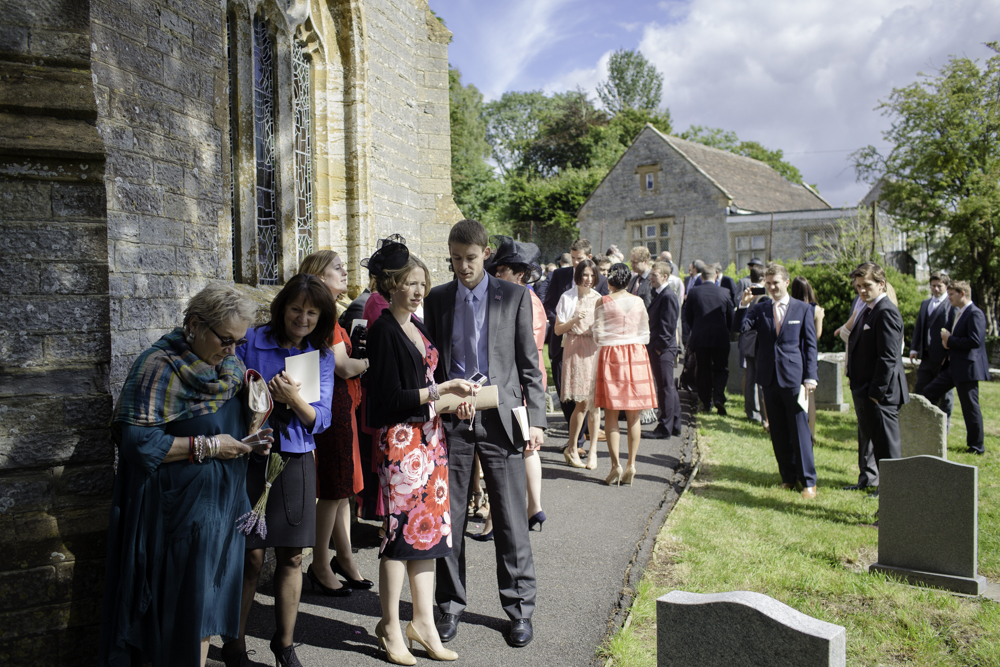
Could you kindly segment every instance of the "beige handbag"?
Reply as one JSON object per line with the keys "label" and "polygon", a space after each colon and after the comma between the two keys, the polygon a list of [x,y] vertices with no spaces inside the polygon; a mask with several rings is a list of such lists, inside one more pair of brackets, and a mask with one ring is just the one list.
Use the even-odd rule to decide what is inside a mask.
{"label": "beige handbag", "polygon": [[252,435],[261,429],[273,409],[273,400],[267,386],[261,375],[255,369],[247,369],[245,376],[245,383],[248,390],[248,405],[250,416],[250,422],[248,426],[248,433]]}

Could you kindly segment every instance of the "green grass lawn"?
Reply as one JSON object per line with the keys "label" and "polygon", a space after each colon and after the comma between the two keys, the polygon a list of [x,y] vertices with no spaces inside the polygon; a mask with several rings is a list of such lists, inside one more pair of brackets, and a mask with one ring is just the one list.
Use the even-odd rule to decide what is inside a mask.
{"label": "green grass lawn", "polygon": [[[820,412],[817,417],[816,460],[819,496],[815,501],[803,500],[797,492],[782,490],[767,433],[735,416],[699,415],[700,472],[663,527],[633,604],[631,624],[600,649],[620,666],[656,665],[655,598],[675,589],[703,593],[743,590],[764,593],[810,616],[847,627],[848,665],[1000,665],[1000,604],[989,600],[958,597],[942,591],[906,586],[866,571],[877,558],[877,529],[872,526],[878,503],[862,493],[839,490],[856,481],[856,419],[853,410],[844,414]],[[949,460],[979,466],[979,572],[995,583],[1000,578],[1000,383],[979,383],[986,428],[986,457],[965,454],[965,429],[957,399],[948,446]],[[742,416],[742,411],[734,406],[730,414]]]}

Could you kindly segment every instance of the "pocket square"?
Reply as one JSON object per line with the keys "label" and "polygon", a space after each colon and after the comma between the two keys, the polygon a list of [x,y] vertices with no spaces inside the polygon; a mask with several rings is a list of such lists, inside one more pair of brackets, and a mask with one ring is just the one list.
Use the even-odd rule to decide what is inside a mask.
{"label": "pocket square", "polygon": [[790,321],[786,324],[792,325],[795,324],[799,324],[802,322],[800,321],[796,320],[794,321]]}
{"label": "pocket square", "polygon": [[866,331],[870,329],[870,326],[867,324],[866,323],[863,327],[863,331]]}

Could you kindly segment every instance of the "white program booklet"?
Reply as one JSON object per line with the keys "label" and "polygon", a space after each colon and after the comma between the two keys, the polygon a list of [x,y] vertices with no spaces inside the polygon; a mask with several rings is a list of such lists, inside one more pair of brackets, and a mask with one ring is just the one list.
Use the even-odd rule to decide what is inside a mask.
{"label": "white program booklet", "polygon": [[526,442],[530,440],[529,433],[529,421],[527,412],[525,406],[520,406],[513,408],[512,412],[516,422],[518,425],[523,438]]}
{"label": "white program booklet", "polygon": [[797,401],[799,405],[803,411],[808,412],[809,407],[808,392],[806,387],[804,384],[800,386],[800,390],[798,396]]}
{"label": "white program booklet", "polygon": [[285,370],[287,375],[295,381],[301,383],[299,390],[300,396],[308,403],[318,402],[320,398],[320,353],[317,349],[306,353],[285,358]]}

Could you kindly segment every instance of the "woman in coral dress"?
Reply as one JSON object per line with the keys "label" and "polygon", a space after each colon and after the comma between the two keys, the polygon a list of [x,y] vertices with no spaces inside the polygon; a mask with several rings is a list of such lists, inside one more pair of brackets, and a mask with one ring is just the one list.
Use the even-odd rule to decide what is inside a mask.
{"label": "woman in coral dress", "polygon": [[[568,445],[563,451],[567,465],[578,468],[596,469],[597,465],[597,455],[598,413],[592,404],[595,362],[598,350],[592,334],[595,306],[601,295],[592,288],[597,282],[597,268],[593,261],[585,259],[578,263],[574,271],[575,289],[568,290],[561,296],[556,309],[556,320],[553,331],[556,336],[564,335],[562,391],[561,401],[576,401],[576,406],[570,418]],[[579,458],[577,443],[585,417],[589,419],[591,442],[588,459],[585,465]]]}
{"label": "woman in coral dress", "polygon": [[[599,349],[596,367],[594,406],[605,409],[605,432],[613,470],[605,480],[609,485],[621,482],[631,485],[636,473],[635,463],[641,435],[640,412],[645,409],[656,409],[656,394],[646,347],[650,337],[647,311],[642,299],[625,291],[632,276],[627,266],[621,263],[611,266],[607,277],[611,295],[602,297],[596,307],[593,335]],[[623,409],[626,415],[628,442],[628,461],[624,472],[619,463],[619,438],[618,415]]]}
{"label": "woman in coral dress", "polygon": [[[414,619],[406,628],[406,639],[421,643],[434,660],[455,660],[458,655],[442,646],[433,618],[434,559],[450,555],[453,546],[449,500],[447,447],[443,425],[432,403],[445,393],[466,397],[475,393],[474,384],[458,379],[435,385],[434,373],[439,356],[424,327],[413,315],[430,286],[429,270],[418,258],[411,256],[403,243],[383,243],[366,265],[376,280],[378,291],[390,304],[372,325],[367,336],[370,361],[367,413],[378,445],[376,452],[381,495],[379,513],[386,516],[380,550],[379,595],[383,615],[375,629],[380,651],[394,664],[413,665],[416,661],[406,648],[399,624],[399,602],[405,575],[409,577]],[[463,401],[458,410],[458,417],[470,420],[475,413],[471,404]]]}

